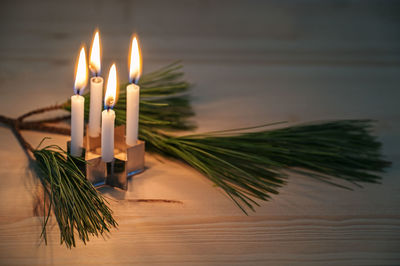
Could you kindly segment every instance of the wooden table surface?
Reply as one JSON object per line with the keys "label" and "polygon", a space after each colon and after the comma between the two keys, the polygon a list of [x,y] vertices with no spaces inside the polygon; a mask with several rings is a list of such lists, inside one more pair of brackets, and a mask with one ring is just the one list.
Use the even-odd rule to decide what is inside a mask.
{"label": "wooden table surface", "polygon": [[[103,191],[110,201],[119,225],[106,239],[93,239],[85,246],[81,244],[71,250],[59,245],[59,232],[54,220],[51,221],[50,240],[47,246],[39,241],[42,217],[34,216],[34,207],[40,185],[31,174],[26,156],[9,128],[0,126],[0,265],[100,264],[202,265],[400,265],[400,139],[400,7],[399,2],[323,1],[138,1],[74,0],[64,1],[42,0],[1,0],[0,5],[0,114],[16,116],[37,107],[65,101],[72,93],[74,62],[81,43],[90,41],[92,32],[97,25],[101,30],[104,55],[103,65],[106,70],[112,61],[116,61],[122,81],[127,77],[126,61],[130,35],[134,30],[140,34],[143,54],[144,72],[148,72],[177,59],[183,59],[188,80],[195,84],[191,92],[199,132],[286,120],[295,123],[318,120],[350,118],[371,118],[377,120],[376,132],[384,144],[384,153],[394,164],[383,176],[382,185],[369,185],[349,191],[324,184],[306,177],[291,175],[288,184],[270,202],[263,202],[256,212],[246,216],[219,190],[200,174],[183,164],[146,156],[147,171],[131,180],[128,192],[109,189]],[[138,203],[132,200],[140,198],[162,198],[182,201],[182,204],[160,203]],[[46,134],[23,132],[31,143],[36,146]],[[54,135],[49,142],[65,146],[66,137]]]}

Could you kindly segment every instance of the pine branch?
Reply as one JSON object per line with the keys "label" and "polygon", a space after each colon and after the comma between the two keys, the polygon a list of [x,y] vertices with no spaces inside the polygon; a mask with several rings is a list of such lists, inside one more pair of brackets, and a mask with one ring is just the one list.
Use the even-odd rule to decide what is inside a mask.
{"label": "pine branch", "polygon": [[64,151],[58,146],[55,145],[34,149],[25,139],[19,131],[28,125],[34,126],[36,130],[42,129],[53,130],[58,128],[46,127],[39,123],[22,122],[22,119],[14,119],[3,116],[0,116],[0,122],[9,126],[13,131],[18,140],[31,161],[37,174],[41,181],[45,192],[44,203],[46,206],[46,199],[50,199],[48,211],[44,213],[43,227],[41,236],[47,244],[46,228],[51,210],[53,210],[60,229],[61,243],[65,243],[68,248],[75,246],[75,232],[77,232],[79,238],[85,243],[89,240],[89,236],[98,236],[110,231],[111,226],[116,228],[117,224],[112,216],[112,212],[107,205],[106,201],[100,193],[96,190],[79,169],[75,162],[86,163],[82,159],[73,157]]}
{"label": "pine branch", "polygon": [[78,161],[85,164],[85,160],[73,157],[56,145],[52,145],[43,148],[34,150],[33,153],[36,160],[36,171],[42,183],[50,202],[48,212],[44,214],[43,228],[41,236],[47,241],[46,228],[50,214],[52,208],[59,226],[61,239],[61,244],[65,243],[68,248],[75,247],[76,243],[75,236],[75,231],[78,235],[79,239],[85,243],[89,240],[89,236],[100,236],[107,232],[113,227],[117,227],[117,224],[112,215],[111,209],[107,206],[107,202],[103,197],[86,178],[75,163]]}
{"label": "pine branch", "polygon": [[285,184],[287,177],[284,170],[294,171],[340,187],[349,188],[336,182],[332,178],[341,179],[356,185],[364,182],[379,183],[380,175],[391,163],[383,159],[380,149],[382,144],[370,133],[372,121],[368,120],[342,120],[286,127],[281,129],[268,130],[240,134],[241,130],[227,130],[179,137],[175,137],[157,132],[148,127],[140,127],[140,137],[146,141],[152,150],[181,160],[196,169],[225,191],[236,204],[246,213],[246,207],[254,211],[254,206],[259,204],[253,199],[268,200],[271,194],[278,194],[278,188]]}
{"label": "pine branch", "polygon": [[19,121],[21,121],[28,117],[39,114],[51,111],[63,109],[64,107],[64,105],[62,104],[55,104],[57,105],[53,105],[41,108],[36,109],[31,111],[24,114],[19,117],[18,118]]}

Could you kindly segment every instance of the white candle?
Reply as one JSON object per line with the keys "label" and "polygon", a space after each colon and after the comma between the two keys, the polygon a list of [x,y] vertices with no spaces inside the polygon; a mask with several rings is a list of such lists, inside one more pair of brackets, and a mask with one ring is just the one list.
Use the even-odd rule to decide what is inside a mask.
{"label": "white candle", "polygon": [[84,130],[84,102],[85,100],[83,96],[77,95],[72,95],[71,98],[71,150],[71,154],[78,157],[82,155],[83,140]]}
{"label": "white candle", "polygon": [[100,128],[100,123],[102,106],[103,90],[103,78],[101,77],[92,77],[90,81],[90,102],[89,125],[89,135],[92,137],[98,137],[100,133],[101,129]]}
{"label": "white candle", "polygon": [[111,162],[113,160],[114,156],[114,132],[115,114],[114,110],[110,109],[102,111],[102,116],[101,145],[102,157],[103,161],[107,162]]}
{"label": "white candle", "polygon": [[84,97],[80,95],[83,91],[86,86],[87,82],[87,68],[85,50],[82,46],[80,53],[77,66],[76,73],[74,89],[75,94],[71,98],[71,144],[70,151],[73,156],[81,156],[82,154],[83,139],[84,129]]}
{"label": "white candle", "polygon": [[114,132],[115,112],[111,109],[115,104],[116,100],[117,78],[116,71],[116,67],[114,63],[110,69],[107,83],[107,87],[104,100],[106,109],[102,113],[102,128],[101,143],[102,157],[103,161],[107,162],[111,162],[114,157]]}
{"label": "white candle", "polygon": [[94,137],[98,137],[101,131],[100,126],[101,112],[102,108],[103,86],[103,78],[99,76],[101,68],[101,53],[100,44],[99,31],[96,31],[93,38],[90,55],[89,67],[95,77],[90,78],[90,101],[89,124],[89,136]]}
{"label": "white candle", "polygon": [[126,144],[132,146],[137,144],[138,136],[139,109],[139,97],[140,87],[135,84],[129,84],[126,89],[126,99],[127,103],[126,108]]}
{"label": "white candle", "polygon": [[129,79],[132,84],[129,84],[126,89],[126,144],[130,146],[137,144],[138,137],[139,115],[139,103],[140,87],[133,83],[137,83],[140,77],[141,73],[141,60],[139,44],[136,35],[132,39],[130,53],[130,60]]}

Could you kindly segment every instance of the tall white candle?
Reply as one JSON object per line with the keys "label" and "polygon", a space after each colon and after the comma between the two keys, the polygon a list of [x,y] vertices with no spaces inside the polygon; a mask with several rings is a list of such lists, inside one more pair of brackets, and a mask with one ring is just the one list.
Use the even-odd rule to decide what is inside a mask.
{"label": "tall white candle", "polygon": [[89,124],[89,136],[94,137],[98,137],[101,131],[100,126],[101,112],[102,108],[103,86],[103,78],[99,76],[101,68],[101,55],[100,42],[99,31],[96,31],[93,38],[90,55],[89,67],[91,71],[94,76],[90,80],[90,101]]}
{"label": "tall white candle", "polygon": [[138,85],[134,84],[128,84],[126,91],[126,98],[127,102],[126,109],[126,144],[132,146],[137,144],[138,136],[139,109],[139,95],[140,89]]}
{"label": "tall white candle", "polygon": [[107,109],[102,112],[102,118],[101,145],[102,157],[103,161],[107,162],[111,162],[113,160],[114,154],[114,132],[115,114],[114,110],[110,109],[107,110]]}
{"label": "tall white candle", "polygon": [[116,99],[117,78],[116,71],[116,67],[114,63],[110,69],[107,83],[107,87],[105,95],[105,109],[102,113],[102,128],[101,143],[102,157],[103,161],[108,162],[112,162],[114,155],[114,132],[115,112],[111,108],[115,105]]}
{"label": "tall white candle", "polygon": [[140,87],[134,83],[137,83],[140,77],[141,73],[141,60],[139,44],[136,35],[132,39],[130,53],[130,60],[129,79],[132,84],[129,84],[126,89],[126,145],[132,146],[136,144],[138,139],[139,113],[139,103]]}
{"label": "tall white candle", "polygon": [[71,98],[71,136],[70,151],[73,156],[81,156],[82,154],[83,139],[84,129],[84,97],[80,95],[83,91],[86,86],[87,82],[87,68],[85,50],[82,46],[80,53],[76,73],[74,89],[75,94]]}
{"label": "tall white candle", "polygon": [[103,78],[101,77],[92,77],[90,81],[90,102],[89,125],[89,136],[94,137],[98,137],[100,133],[101,129],[100,128],[100,123],[102,106],[103,90]]}

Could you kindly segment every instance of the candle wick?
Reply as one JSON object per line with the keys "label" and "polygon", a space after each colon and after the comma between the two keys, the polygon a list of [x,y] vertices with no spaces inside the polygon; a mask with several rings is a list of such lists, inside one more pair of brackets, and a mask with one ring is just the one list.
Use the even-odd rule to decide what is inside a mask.
{"label": "candle wick", "polygon": [[136,78],[133,78],[130,80],[130,84],[133,84],[137,85],[137,81]]}
{"label": "candle wick", "polygon": [[80,95],[80,89],[77,89],[77,95]]}

